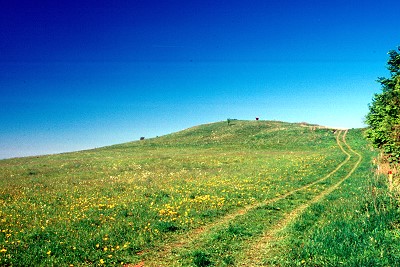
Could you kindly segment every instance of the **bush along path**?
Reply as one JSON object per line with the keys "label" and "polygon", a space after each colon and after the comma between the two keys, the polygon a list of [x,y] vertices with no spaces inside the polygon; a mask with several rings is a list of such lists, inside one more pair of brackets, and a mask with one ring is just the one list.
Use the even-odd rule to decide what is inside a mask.
{"label": "bush along path", "polygon": [[[268,262],[265,256],[270,254],[270,247],[278,238],[280,233],[303,212],[320,201],[335,190],[356,171],[363,158],[360,154],[354,151],[346,142],[346,132],[339,131],[337,135],[337,145],[347,157],[346,159],[327,175],[309,184],[263,202],[247,206],[243,209],[228,215],[217,221],[201,229],[196,229],[186,235],[180,240],[161,248],[156,255],[150,253],[144,262],[144,266],[231,266],[235,265],[252,266],[263,265]],[[280,254],[275,257],[280,258]]]}

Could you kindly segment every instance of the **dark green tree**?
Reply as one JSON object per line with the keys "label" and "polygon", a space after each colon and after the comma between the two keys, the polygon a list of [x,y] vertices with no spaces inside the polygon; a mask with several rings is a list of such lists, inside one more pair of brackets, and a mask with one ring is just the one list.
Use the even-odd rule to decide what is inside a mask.
{"label": "dark green tree", "polygon": [[369,106],[369,112],[366,117],[366,122],[369,127],[367,128],[366,133],[367,138],[372,141],[374,146],[381,149],[388,157],[390,162],[400,162],[400,53],[399,55],[400,47],[397,50],[393,50],[388,53],[389,58],[387,67],[390,72],[390,78],[379,78],[378,81],[382,87],[382,92],[374,95],[372,102]]}

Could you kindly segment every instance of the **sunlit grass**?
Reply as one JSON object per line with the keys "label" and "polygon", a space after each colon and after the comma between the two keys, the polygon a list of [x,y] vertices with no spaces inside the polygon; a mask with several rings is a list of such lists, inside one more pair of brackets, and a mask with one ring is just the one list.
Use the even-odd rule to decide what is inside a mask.
{"label": "sunlit grass", "polygon": [[309,207],[304,214],[282,234],[285,238],[276,244],[274,250],[265,256],[264,264],[275,266],[400,266],[399,226],[400,216],[398,209],[398,201],[391,197],[387,189],[386,177],[375,175],[371,170],[373,153],[361,136],[360,131],[355,130],[350,132],[347,139],[350,145],[360,151],[364,157],[358,171],[342,184],[339,190],[335,190],[324,200]]}
{"label": "sunlit grass", "polygon": [[[183,233],[216,220],[222,216],[250,204],[274,197],[311,182],[327,174],[346,158],[337,147],[334,134],[328,129],[314,130],[294,124],[260,121],[256,122],[236,121],[229,126],[224,122],[200,126],[162,137],[92,150],[57,155],[5,160],[0,161],[0,265],[30,266],[51,265],[105,265],[138,262],[146,251],[166,243]],[[228,232],[242,231],[232,225]]]}

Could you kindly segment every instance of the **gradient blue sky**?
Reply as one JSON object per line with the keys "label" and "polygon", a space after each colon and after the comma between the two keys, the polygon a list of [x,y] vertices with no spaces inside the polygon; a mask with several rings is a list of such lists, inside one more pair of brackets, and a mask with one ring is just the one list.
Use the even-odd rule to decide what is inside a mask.
{"label": "gradient blue sky", "polygon": [[304,0],[224,1],[194,0],[70,1],[16,1],[1,1],[0,24],[0,158],[62,152],[91,148],[136,140],[141,136],[152,137],[180,130],[199,124],[224,120],[228,118],[278,120],[293,122],[307,122],[342,128],[363,127],[363,120],[374,93],[381,91],[376,78],[389,75],[386,69],[387,52],[400,45],[399,1]]}

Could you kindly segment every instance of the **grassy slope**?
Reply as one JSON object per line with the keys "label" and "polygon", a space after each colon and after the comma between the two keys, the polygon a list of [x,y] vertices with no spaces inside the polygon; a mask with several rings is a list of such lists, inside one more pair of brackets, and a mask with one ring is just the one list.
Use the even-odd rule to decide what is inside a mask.
{"label": "grassy slope", "polygon": [[[163,256],[164,260],[150,261],[144,261],[149,266],[235,266],[258,266],[263,264],[259,256],[264,253],[266,248],[261,245],[264,237],[268,238],[274,235],[275,229],[285,226],[287,220],[291,218],[293,213],[300,209],[304,205],[309,205],[310,201],[330,188],[345,176],[352,167],[352,160],[349,157],[333,170],[328,167],[314,168],[313,172],[309,172],[307,176],[314,177],[319,177],[317,181],[287,193],[285,197],[270,198],[239,213],[235,216],[231,216],[229,221],[224,220],[216,226],[199,236],[192,237],[190,242],[186,242],[173,250],[173,252]],[[329,175],[325,175],[321,170],[325,170],[330,169]],[[268,250],[265,255],[269,255]]]}
{"label": "grassy slope", "polygon": [[[251,204],[260,202],[311,182],[330,172],[346,157],[336,146],[334,135],[328,130],[319,129],[314,131],[296,124],[260,121],[256,122],[236,121],[230,126],[223,122],[199,126],[177,133],[153,139],[79,152],[48,156],[6,160],[0,161],[0,265],[90,265],[134,263],[151,256],[150,251],[172,242],[192,230],[218,220],[224,216]],[[183,261],[194,265],[201,252],[195,252],[183,255]],[[224,264],[235,263],[232,255]]]}
{"label": "grassy slope", "polygon": [[269,255],[265,257],[264,264],[276,266],[400,266],[400,246],[398,239],[400,235],[399,222],[398,202],[388,194],[385,177],[374,175],[371,169],[372,157],[376,154],[371,151],[363,138],[360,130],[351,130],[347,138],[351,147],[363,155],[363,159],[357,171],[344,182],[339,189],[333,192],[323,200],[309,207],[296,222],[290,225],[281,235],[281,241],[276,243]]}

